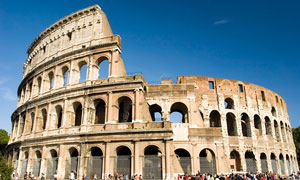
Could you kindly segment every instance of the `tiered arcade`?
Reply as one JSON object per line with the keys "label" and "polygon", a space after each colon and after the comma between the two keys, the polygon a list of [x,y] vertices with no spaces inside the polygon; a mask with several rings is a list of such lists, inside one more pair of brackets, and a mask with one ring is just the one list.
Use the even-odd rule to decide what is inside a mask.
{"label": "tiered arcade", "polygon": [[[9,162],[21,176],[27,171],[39,177],[43,172],[49,180],[56,172],[59,179],[68,179],[71,171],[76,171],[79,178],[86,174],[90,178],[96,173],[100,179],[110,174],[119,173],[131,175],[140,173],[146,179],[173,179],[177,174],[216,173],[239,171],[266,172],[271,171],[284,175],[290,174],[298,169],[295,148],[285,101],[277,94],[260,86],[240,81],[196,76],[178,76],[176,85],[170,80],[165,80],[157,85],[150,84],[140,75],[127,76],[121,55],[121,37],[113,34],[105,14],[97,4],[66,16],[46,29],[36,38],[27,51],[28,57],[24,65],[23,79],[18,89],[18,107],[12,115],[12,129],[8,149]],[[103,63],[107,63],[108,73],[105,78],[101,72]]]}

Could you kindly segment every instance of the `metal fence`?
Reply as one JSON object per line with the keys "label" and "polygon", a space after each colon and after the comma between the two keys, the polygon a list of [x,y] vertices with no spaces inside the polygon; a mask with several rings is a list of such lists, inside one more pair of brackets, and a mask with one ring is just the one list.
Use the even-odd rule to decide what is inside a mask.
{"label": "metal fence", "polygon": [[71,157],[73,158],[66,159],[65,166],[65,179],[69,179],[70,177],[71,171],[75,171],[76,172],[75,175],[75,179],[77,179],[76,174],[78,171],[79,157]]}
{"label": "metal fence", "polygon": [[281,170],[281,174],[285,174],[284,162],[283,159],[280,159],[280,164]]}
{"label": "metal fence", "polygon": [[160,157],[156,155],[145,155],[144,159],[143,174],[144,180],[154,180],[152,179],[158,180],[162,179],[162,161],[161,157]]}
{"label": "metal fence", "polygon": [[266,159],[261,159],[261,168],[262,172],[268,172],[267,161]]}
{"label": "metal fence", "polygon": [[131,156],[129,155],[118,155],[117,158],[116,162],[117,164],[117,173],[119,174],[128,175],[130,178],[131,174]]}
{"label": "metal fence", "polygon": [[26,171],[28,162],[28,159],[24,159],[22,162],[21,175],[23,177]]}
{"label": "metal fence", "polygon": [[278,172],[277,165],[276,164],[276,160],[275,159],[271,159],[272,168],[273,172],[277,174]]}
{"label": "metal fence", "polygon": [[287,169],[289,176],[291,174],[290,163],[290,161],[288,160],[286,160],[287,165]]}
{"label": "metal fence", "polygon": [[101,156],[91,156],[93,157],[89,157],[88,161],[87,174],[89,178],[93,178],[95,174],[97,175],[97,179],[101,179],[102,177],[102,171],[103,161],[103,157]]}
{"label": "metal fence", "polygon": [[216,172],[216,165],[215,158],[210,159],[210,160],[206,157],[200,157],[200,169],[201,173],[206,173],[215,174]]}
{"label": "metal fence", "polygon": [[50,158],[49,160],[48,158],[47,165],[47,169],[46,178],[49,179],[53,179],[53,175],[56,173],[57,169],[58,162],[58,158]]}
{"label": "metal fence", "polygon": [[256,172],[256,166],[255,159],[253,158],[246,158],[246,162],[247,172]]}
{"label": "metal fence", "polygon": [[185,174],[191,174],[191,158],[189,157],[178,157],[178,159],[183,170]]}
{"label": "metal fence", "polygon": [[15,171],[17,171],[18,163],[20,161],[16,160],[14,164],[14,174],[18,173]]}
{"label": "metal fence", "polygon": [[35,160],[34,159],[33,168],[33,174],[35,177],[39,177],[40,173],[40,171],[41,159],[39,158]]}

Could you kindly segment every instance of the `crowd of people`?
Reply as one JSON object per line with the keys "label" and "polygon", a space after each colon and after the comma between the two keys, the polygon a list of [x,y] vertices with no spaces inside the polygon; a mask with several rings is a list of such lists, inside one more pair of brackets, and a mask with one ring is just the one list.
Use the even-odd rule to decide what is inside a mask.
{"label": "crowd of people", "polygon": [[[171,178],[174,180],[286,180],[290,179],[292,180],[299,179],[300,175],[300,174],[299,170],[297,173],[294,173],[289,176],[281,176],[280,174],[276,174],[271,172],[267,173],[238,173],[216,174],[211,174],[207,173],[203,174],[199,172],[195,175],[179,175],[176,177]],[[130,176],[127,174],[118,174],[116,173],[112,175],[105,176],[104,180],[143,180],[143,179],[142,175],[134,174],[136,175]],[[40,178],[35,177],[31,172],[27,173],[26,171],[23,176],[19,177],[18,173],[14,175],[13,174],[13,179],[16,180],[44,180],[46,179],[44,173],[42,173]],[[69,178],[70,180],[100,180],[101,178],[102,177],[97,177],[97,174],[93,174],[90,178],[86,175],[82,176],[82,178],[81,179],[77,177],[77,175],[76,171],[71,171]],[[57,174],[55,173],[51,179],[52,180],[57,180]],[[155,177],[151,179],[155,180]]]}

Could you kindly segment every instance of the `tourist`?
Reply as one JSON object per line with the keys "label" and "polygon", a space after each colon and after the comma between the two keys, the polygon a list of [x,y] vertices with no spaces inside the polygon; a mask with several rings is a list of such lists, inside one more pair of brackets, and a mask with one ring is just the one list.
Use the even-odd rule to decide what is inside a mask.
{"label": "tourist", "polygon": [[40,180],[45,180],[44,174],[43,172]]}
{"label": "tourist", "polygon": [[75,172],[73,171],[71,171],[70,178],[70,180],[75,180]]}

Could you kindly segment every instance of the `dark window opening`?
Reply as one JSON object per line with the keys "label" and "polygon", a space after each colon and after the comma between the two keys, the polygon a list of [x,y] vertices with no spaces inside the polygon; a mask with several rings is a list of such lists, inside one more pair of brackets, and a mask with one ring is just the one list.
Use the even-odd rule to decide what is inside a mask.
{"label": "dark window opening", "polygon": [[239,92],[244,92],[243,85],[241,84],[238,85]]}
{"label": "dark window opening", "polygon": [[75,126],[80,126],[81,125],[82,111],[82,105],[80,103],[76,103],[74,104],[75,116]]}
{"label": "dark window opening", "polygon": [[211,112],[210,115],[210,127],[221,127],[221,117],[218,111],[215,110]]}
{"label": "dark window opening", "polygon": [[67,35],[69,40],[73,39],[72,38],[72,32],[68,32]]}
{"label": "dark window opening", "polygon": [[234,101],[230,98],[226,98],[224,102],[225,109],[234,109]]}
{"label": "dark window opening", "polygon": [[119,103],[119,122],[121,123],[128,122],[132,122],[132,102],[130,98],[126,97],[121,97],[121,99],[120,97],[118,101]]}
{"label": "dark window opening", "polygon": [[46,129],[47,119],[47,112],[44,108],[42,111],[42,114],[43,124],[42,129],[45,130]]}
{"label": "dark window opening", "polygon": [[262,101],[266,101],[265,97],[265,93],[266,92],[262,91],[261,92]]}
{"label": "dark window opening", "polygon": [[215,87],[214,86],[214,82],[213,81],[209,81],[209,89],[214,89]]}
{"label": "dark window opening", "polygon": [[158,105],[156,104],[154,104],[150,106],[149,109],[151,115],[152,121],[162,121],[162,108]]}
{"label": "dark window opening", "polygon": [[105,122],[105,112],[106,106],[105,102],[101,99],[98,99],[94,101],[95,106],[96,110],[95,119],[95,124],[104,124]]}

